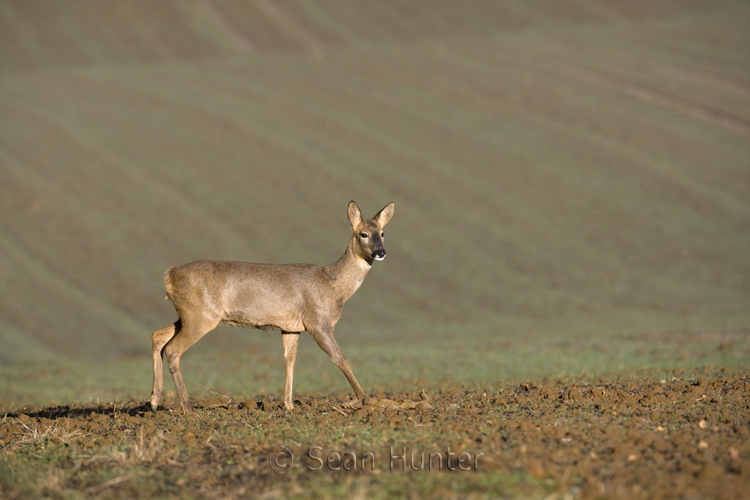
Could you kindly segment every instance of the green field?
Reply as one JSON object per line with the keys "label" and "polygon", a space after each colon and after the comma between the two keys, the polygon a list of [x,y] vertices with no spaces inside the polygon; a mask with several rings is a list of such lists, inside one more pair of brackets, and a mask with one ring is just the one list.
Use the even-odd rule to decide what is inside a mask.
{"label": "green field", "polygon": [[[750,4],[742,1],[495,1],[217,1],[181,0],[150,2],[6,0],[0,10],[0,411],[36,405],[148,400],[151,382],[150,333],[177,319],[172,304],[164,300],[163,273],[168,267],[200,259],[329,264],[342,255],[350,234],[345,207],[353,198],[368,217],[393,200],[397,210],[387,229],[388,259],[376,265],[337,323],[336,337],[365,391],[418,391],[460,386],[471,390],[550,377],[594,378],[653,369],[657,379],[683,367],[747,368],[750,350]],[[220,327],[188,351],[181,364],[189,393],[195,398],[280,396],[283,386],[283,356],[278,333]],[[351,392],[346,379],[306,334],[301,340],[295,379],[295,394],[339,396]],[[175,395],[166,372],[167,402]]]}

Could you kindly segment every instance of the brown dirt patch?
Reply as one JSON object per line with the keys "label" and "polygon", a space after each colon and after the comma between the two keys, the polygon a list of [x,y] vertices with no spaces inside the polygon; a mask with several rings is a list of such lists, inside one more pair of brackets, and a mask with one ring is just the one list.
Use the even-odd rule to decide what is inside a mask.
{"label": "brown dirt patch", "polygon": [[[30,491],[7,474],[25,460],[49,466],[47,457],[56,456],[54,487],[110,497],[150,494],[178,496],[187,492],[197,497],[236,497],[252,492],[298,491],[301,485],[326,477],[332,485],[354,480],[384,485],[400,474],[424,474],[437,483],[449,475],[509,475],[568,498],[741,498],[750,487],[750,380],[748,373],[708,370],[675,373],[671,379],[658,381],[651,377],[605,378],[594,381],[561,380],[523,383],[514,387],[476,390],[451,389],[437,392],[375,394],[361,402],[342,398],[300,397],[294,413],[284,411],[277,396],[232,402],[228,397],[198,401],[196,414],[186,416],[170,405],[154,414],[138,403],[18,409],[0,422],[1,466],[4,495],[19,498]],[[478,491],[493,494],[495,486],[471,480]]]}

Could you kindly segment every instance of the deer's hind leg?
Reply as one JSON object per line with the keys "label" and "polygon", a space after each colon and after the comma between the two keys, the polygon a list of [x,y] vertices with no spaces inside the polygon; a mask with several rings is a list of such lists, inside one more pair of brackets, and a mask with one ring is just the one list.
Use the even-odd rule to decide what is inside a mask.
{"label": "deer's hind leg", "polygon": [[300,335],[297,333],[282,332],[282,338],[284,353],[286,371],[285,376],[284,403],[285,408],[289,411],[293,410],[293,400],[292,396],[293,378],[294,367],[297,353],[297,348]]}
{"label": "deer's hind leg", "polygon": [[191,413],[192,409],[181,373],[180,368],[180,359],[184,352],[206,334],[215,328],[220,322],[220,318],[210,319],[202,315],[189,316],[181,318],[179,331],[169,340],[164,349],[169,369],[173,379],[180,404],[184,412]]}
{"label": "deer's hind leg", "polygon": [[180,328],[180,319],[173,324],[152,332],[152,346],[153,368],[154,372],[152,392],[150,403],[152,411],[156,411],[161,400],[163,389],[163,351],[165,346],[174,336]]}

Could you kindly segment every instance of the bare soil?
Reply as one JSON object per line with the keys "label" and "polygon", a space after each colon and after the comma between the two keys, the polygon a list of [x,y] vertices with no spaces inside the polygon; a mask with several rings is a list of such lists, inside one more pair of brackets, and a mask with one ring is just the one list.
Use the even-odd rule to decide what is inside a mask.
{"label": "bare soil", "polygon": [[[692,372],[672,372],[670,379],[656,380],[653,375],[585,381],[556,380],[477,390],[452,389],[432,392],[375,394],[361,402],[339,397],[300,397],[294,412],[285,412],[277,396],[236,401],[225,396],[196,402],[196,413],[184,416],[173,403],[154,413],[138,402],[24,408],[6,415],[0,424],[2,493],[11,498],[33,493],[54,496],[67,489],[89,496],[120,497],[147,495],[228,498],[254,494],[303,493],[305,484],[325,479],[329,486],[355,480],[377,488],[403,474],[428,475],[427,480],[442,484],[448,475],[478,478],[486,474],[519,478],[533,492],[580,498],[742,498],[750,489],[750,381],[748,373],[706,369]],[[13,472],[34,461],[46,472],[36,480],[37,491]],[[508,494],[507,486],[470,479],[472,493]]]}

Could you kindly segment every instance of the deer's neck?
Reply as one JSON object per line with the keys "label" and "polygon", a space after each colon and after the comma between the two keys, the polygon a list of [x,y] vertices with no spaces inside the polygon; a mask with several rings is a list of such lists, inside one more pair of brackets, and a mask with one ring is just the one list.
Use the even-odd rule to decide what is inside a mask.
{"label": "deer's neck", "polygon": [[354,253],[355,238],[353,237],[350,241],[345,252],[339,260],[332,264],[326,267],[332,285],[339,293],[345,302],[357,291],[371,267],[370,263],[358,256]]}

